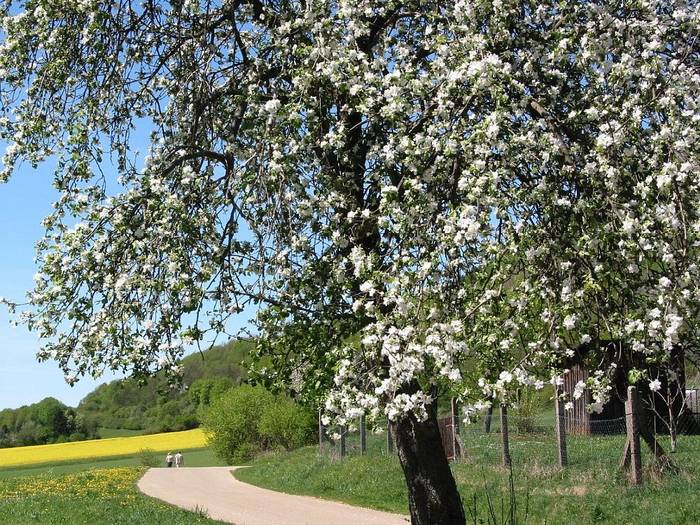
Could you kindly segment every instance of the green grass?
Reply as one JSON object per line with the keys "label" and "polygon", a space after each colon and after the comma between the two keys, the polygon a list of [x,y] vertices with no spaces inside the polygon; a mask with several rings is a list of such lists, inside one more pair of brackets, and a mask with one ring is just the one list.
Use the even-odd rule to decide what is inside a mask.
{"label": "green grass", "polygon": [[[529,517],[527,523],[557,525],[603,523],[645,525],[695,524],[700,521],[698,498],[700,491],[700,436],[681,436],[678,452],[671,456],[680,469],[680,473],[660,475],[653,467],[653,462],[648,452],[644,449],[645,483],[642,487],[631,487],[618,467],[624,441],[624,436],[568,437],[570,466],[562,470],[556,466],[556,450],[552,434],[516,435],[512,439],[511,451],[514,463],[515,490],[519,508],[523,510],[528,499]],[[407,513],[407,494],[400,466],[396,458],[373,453],[365,457],[353,456],[341,461],[318,453],[316,447],[308,447],[296,451],[261,457],[255,460],[250,468],[238,470],[235,475],[240,480],[282,492],[317,496],[399,513]],[[467,431],[464,436],[469,455],[465,461],[453,465],[453,472],[464,502],[471,507],[475,496],[477,512],[482,519],[486,518],[487,492],[499,511],[502,499],[507,502],[508,471],[500,466],[499,435],[470,435]],[[370,444],[377,448],[382,439],[373,435]]]}
{"label": "green grass", "polygon": [[349,457],[342,461],[334,460],[324,455],[318,455],[315,447],[307,447],[291,452],[260,457],[253,461],[251,468],[240,469],[235,472],[236,479],[281,492],[314,496],[341,501],[356,505],[394,512],[406,512],[406,491],[404,479],[396,459],[384,456],[372,457]]}
{"label": "green grass", "polygon": [[[47,474],[55,475],[73,473],[98,468],[109,468],[129,466],[142,466],[142,457],[138,455],[108,457],[89,460],[42,464],[23,467],[14,467],[0,468],[0,480],[9,478]],[[207,466],[225,466],[225,463],[218,459],[209,448],[200,449],[183,450],[185,465],[194,467]],[[160,458],[164,464],[165,454],[156,454],[156,458]]]}
{"label": "green grass", "polygon": [[94,470],[72,474],[57,475],[45,473],[41,475],[0,480],[0,523],[19,525],[29,524],[68,525],[88,524],[93,525],[147,524],[180,525],[222,523],[205,518],[204,514],[182,510],[142,495],[135,486],[143,472],[144,468],[132,467],[127,469]]}
{"label": "green grass", "polygon": [[128,437],[141,435],[145,434],[143,430],[118,429],[112,428],[102,427],[98,427],[98,435],[103,439],[119,437]]}
{"label": "green grass", "polygon": [[[208,519],[202,514],[182,510],[141,494],[135,485],[145,469],[139,454],[131,456],[27,466],[0,469],[0,523],[17,525],[32,524],[60,525],[87,524],[145,524],[181,525],[222,523]],[[186,466],[219,466],[224,465],[209,449],[183,450]],[[122,472],[114,482],[109,478],[116,472]],[[126,471],[120,469],[126,467]]]}

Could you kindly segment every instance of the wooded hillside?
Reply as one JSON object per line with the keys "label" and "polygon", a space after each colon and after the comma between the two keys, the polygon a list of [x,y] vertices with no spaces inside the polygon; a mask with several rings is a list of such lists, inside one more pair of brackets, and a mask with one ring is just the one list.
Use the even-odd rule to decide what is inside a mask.
{"label": "wooded hillside", "polygon": [[245,371],[242,363],[256,343],[252,340],[235,340],[200,353],[189,355],[182,360],[183,381],[180,389],[171,388],[163,374],[159,374],[142,384],[130,379],[116,380],[99,386],[82,400],[76,408],[69,407],[54,398],[46,398],[36,403],[15,409],[0,410],[0,448],[70,441],[111,436],[102,434],[99,428],[137,430],[149,433],[190,429],[199,426],[199,410],[207,406],[218,396],[245,378]]}
{"label": "wooded hillside", "polygon": [[132,429],[150,432],[172,431],[193,428],[199,425],[198,411],[201,406],[208,405],[212,397],[241,382],[245,377],[245,372],[241,364],[255,343],[251,340],[235,340],[203,352],[190,355],[182,359],[183,373],[183,383],[180,391],[170,388],[164,375],[160,374],[150,379],[144,385],[129,379],[118,380],[99,386],[79,403],[77,411],[84,419],[97,427]]}

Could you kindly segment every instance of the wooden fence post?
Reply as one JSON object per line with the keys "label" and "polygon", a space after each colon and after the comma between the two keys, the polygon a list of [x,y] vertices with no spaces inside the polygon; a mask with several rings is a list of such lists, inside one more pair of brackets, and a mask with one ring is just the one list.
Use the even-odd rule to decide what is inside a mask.
{"label": "wooden fence post", "polygon": [[459,404],[456,398],[452,398],[451,405],[451,412],[453,423],[454,428],[456,433],[459,434],[460,432]]}
{"label": "wooden fence post", "polygon": [[502,447],[502,460],[503,466],[507,466],[507,467],[511,465],[511,459],[509,449],[509,437],[507,415],[507,407],[505,403],[500,404],[500,419],[501,425]]}
{"label": "wooden fence post", "polygon": [[461,451],[459,446],[458,439],[460,429],[459,424],[458,404],[456,398],[451,398],[451,414],[452,437],[451,441],[452,447],[452,451],[454,460],[458,460],[461,455]]}
{"label": "wooden fence post", "polygon": [[343,458],[346,456],[346,427],[344,426],[339,426],[338,429],[340,435],[339,448],[340,457]]}
{"label": "wooden fence post", "polygon": [[628,386],[627,398],[625,406],[626,412],[627,442],[625,449],[625,460],[629,456],[631,471],[631,480],[634,485],[638,485],[642,483],[642,470],[640,448],[640,442],[637,400],[637,391],[635,386]]}
{"label": "wooden fence post", "polygon": [[566,443],[566,437],[564,417],[564,410],[563,403],[560,397],[561,393],[560,389],[556,387],[555,408],[555,416],[556,432],[558,451],[558,463],[561,468],[565,467],[568,463]]}
{"label": "wooden fence post", "polygon": [[391,427],[391,423],[387,421],[387,455],[393,454],[394,452],[394,444],[392,432]]}
{"label": "wooden fence post", "polygon": [[360,418],[359,428],[360,438],[360,451],[361,455],[365,455],[367,453],[366,430],[366,424],[365,417],[363,414]]}
{"label": "wooden fence post", "polygon": [[492,419],[493,411],[493,405],[490,405],[488,408],[486,413],[484,417],[484,431],[486,434],[490,433]]}
{"label": "wooden fence post", "polygon": [[323,446],[324,426],[322,420],[322,409],[319,409],[318,414],[318,431],[319,449],[319,453],[323,453]]}

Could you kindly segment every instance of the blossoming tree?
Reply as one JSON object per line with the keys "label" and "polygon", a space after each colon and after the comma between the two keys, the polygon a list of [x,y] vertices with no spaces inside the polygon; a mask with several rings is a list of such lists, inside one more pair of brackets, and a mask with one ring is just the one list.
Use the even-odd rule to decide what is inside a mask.
{"label": "blossoming tree", "polygon": [[[662,363],[674,343],[695,344],[699,278],[696,258],[700,232],[699,123],[698,9],[688,0],[609,2],[570,1],[182,0],[4,1],[0,13],[0,138],[8,142],[0,177],[7,179],[19,163],[57,159],[53,180],[61,194],[38,247],[40,272],[21,316],[47,341],[38,357],[57,360],[69,381],[110,368],[137,374],[176,368],[185,344],[225,330],[228,319],[252,303],[259,306],[260,353],[269,356],[268,381],[293,386],[306,398],[325,398],[326,412],[340,423],[358,415],[389,416],[408,485],[412,522],[421,524],[464,523],[463,509],[438,437],[435,398],[446,390],[483,405],[508,398],[508,391],[522,385],[542,387],[577,344],[606,339],[622,340],[630,350]],[[597,408],[609,395],[608,366],[605,362],[588,382]],[[141,158],[136,150],[145,129],[150,134],[148,154]]]}

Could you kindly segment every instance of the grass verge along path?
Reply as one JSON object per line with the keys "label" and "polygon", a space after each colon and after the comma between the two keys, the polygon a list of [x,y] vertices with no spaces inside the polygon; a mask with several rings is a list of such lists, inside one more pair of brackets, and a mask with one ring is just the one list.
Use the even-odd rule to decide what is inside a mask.
{"label": "grass verge along path", "polygon": [[[642,487],[631,487],[618,467],[621,450],[615,437],[570,439],[571,466],[562,470],[547,461],[533,449],[527,458],[523,453],[515,455],[522,462],[514,467],[514,482],[520,523],[557,525],[606,523],[624,525],[696,525],[699,518],[698,495],[700,491],[700,436],[683,436],[673,459],[680,468],[679,474],[660,474],[654,470],[650,456],[646,456],[645,483]],[[236,471],[235,476],[242,481],[277,491],[315,496],[397,513],[407,513],[407,494],[401,469],[397,458],[378,455],[348,457],[342,461],[318,454],[316,447],[308,447],[294,451],[259,457],[250,467]],[[497,514],[497,522],[501,522],[500,510],[502,503],[507,510],[509,472],[496,463],[474,456],[462,462],[453,464],[453,471],[468,517],[474,512],[479,520],[487,521],[488,497]],[[528,521],[521,520],[527,505]]]}
{"label": "grass verge along path", "polygon": [[407,516],[398,515],[305,496],[286,494],[261,488],[236,480],[231,474],[232,467],[187,468],[157,468],[148,470],[138,483],[139,489],[144,493],[187,509],[198,507],[207,509],[211,517],[232,523],[251,525],[409,525]]}
{"label": "grass verge along path", "polygon": [[0,523],[15,524],[75,525],[79,524],[102,525],[129,525],[133,524],[164,525],[216,524],[221,522],[208,519],[204,514],[179,509],[143,495],[136,489],[136,482],[143,475],[145,468],[126,468],[98,469],[58,476],[48,474],[0,480]]}

